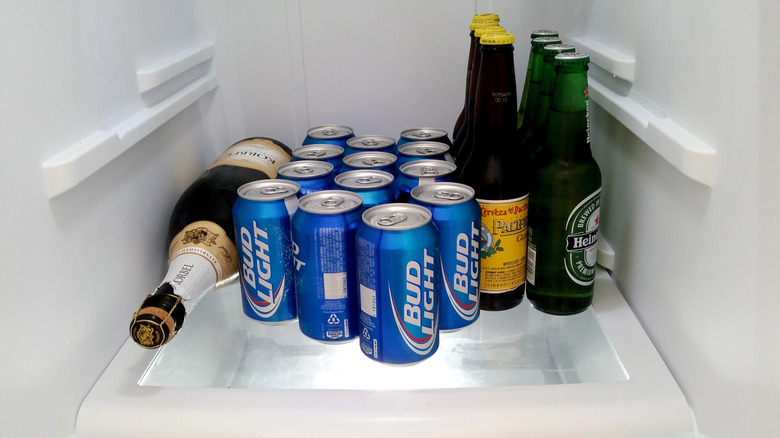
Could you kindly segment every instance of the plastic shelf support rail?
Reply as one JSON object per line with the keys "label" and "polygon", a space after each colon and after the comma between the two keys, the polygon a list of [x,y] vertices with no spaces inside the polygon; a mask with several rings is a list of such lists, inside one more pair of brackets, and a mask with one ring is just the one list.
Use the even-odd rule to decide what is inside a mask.
{"label": "plastic shelf support rail", "polygon": [[[714,184],[717,166],[717,153],[716,149],[671,119],[652,111],[643,104],[643,100],[630,93],[623,95],[615,92],[592,75],[589,79],[589,97],[644,142],[659,155],[685,176],[699,183],[710,187]],[[634,58],[589,38],[581,36],[571,36],[567,39],[579,49],[589,54],[593,63],[614,76],[630,83],[634,81],[635,65]]]}
{"label": "plastic shelf support rail", "polygon": [[[199,77],[157,104],[142,109],[109,129],[99,129],[45,161],[41,165],[45,192],[49,199],[61,195],[79,184],[192,104],[218,86],[217,75],[212,69],[205,74]],[[214,56],[213,43],[204,43],[136,72],[140,94],[153,89],[195,66],[208,61]]]}

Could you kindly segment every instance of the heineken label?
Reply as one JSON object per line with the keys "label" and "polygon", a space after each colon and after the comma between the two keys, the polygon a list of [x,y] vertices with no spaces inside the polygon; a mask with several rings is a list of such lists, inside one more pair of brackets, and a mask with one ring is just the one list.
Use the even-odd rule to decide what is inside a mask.
{"label": "heineken label", "polygon": [[580,285],[587,286],[593,284],[595,277],[595,268],[597,256],[597,247],[601,188],[579,203],[572,211],[567,220],[566,225],[567,238],[566,243],[566,255],[564,263],[567,273],[571,280]]}

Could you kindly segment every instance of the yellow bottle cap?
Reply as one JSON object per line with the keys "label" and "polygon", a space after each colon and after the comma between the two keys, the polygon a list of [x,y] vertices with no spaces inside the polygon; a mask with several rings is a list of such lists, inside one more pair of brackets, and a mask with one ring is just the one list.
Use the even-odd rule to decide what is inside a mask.
{"label": "yellow bottle cap", "polygon": [[482,14],[477,14],[473,16],[472,23],[481,22],[499,22],[500,18],[498,14],[492,13],[484,13]]}
{"label": "yellow bottle cap", "polygon": [[504,33],[506,29],[500,26],[490,26],[488,27],[481,27],[474,29],[474,36],[478,38],[485,34],[490,33]]}
{"label": "yellow bottle cap", "polygon": [[515,41],[514,35],[510,33],[486,33],[480,36],[480,44],[485,45],[498,45],[513,44]]}

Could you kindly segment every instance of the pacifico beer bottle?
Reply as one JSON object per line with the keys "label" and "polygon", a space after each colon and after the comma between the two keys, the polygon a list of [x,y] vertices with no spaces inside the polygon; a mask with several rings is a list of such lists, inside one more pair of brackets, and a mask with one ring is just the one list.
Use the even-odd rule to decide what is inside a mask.
{"label": "pacifico beer bottle", "polygon": [[452,137],[454,146],[451,149],[450,153],[454,155],[463,140],[464,132],[460,132],[466,126],[466,114],[470,99],[470,86],[472,75],[476,76],[479,64],[479,57],[475,57],[479,52],[478,38],[474,33],[475,29],[479,27],[487,27],[498,26],[499,18],[497,14],[487,13],[489,14],[478,14],[474,16],[469,27],[470,33],[470,47],[468,56],[465,86],[465,98],[464,105],[457,119],[452,132]]}
{"label": "pacifico beer bottle", "polygon": [[511,308],[519,304],[524,296],[528,194],[524,153],[516,144],[517,131],[516,124],[517,99],[513,55],[514,36],[509,33],[488,34],[481,35],[481,62],[476,90],[472,145],[468,158],[463,160],[459,181],[474,188],[482,212],[481,245],[480,308],[484,310],[501,310]]}
{"label": "pacifico beer bottle", "polygon": [[589,56],[574,52],[558,54],[555,58],[555,82],[552,101],[547,122],[548,128],[544,147],[545,151],[533,171],[529,205],[527,292],[532,305],[543,312],[562,315],[579,313],[591,305],[595,271],[601,188],[601,172],[591,153],[588,116],[588,88],[587,75]]}

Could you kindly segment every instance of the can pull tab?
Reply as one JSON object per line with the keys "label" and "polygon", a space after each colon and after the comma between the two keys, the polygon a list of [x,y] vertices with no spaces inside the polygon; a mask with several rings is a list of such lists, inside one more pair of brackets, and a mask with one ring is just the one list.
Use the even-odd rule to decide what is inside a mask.
{"label": "can pull tab", "polygon": [[421,169],[421,175],[425,176],[430,175],[437,175],[439,174],[438,170],[433,167],[427,166],[426,166]]}
{"label": "can pull tab", "polygon": [[295,172],[302,175],[309,175],[313,173],[314,169],[309,166],[305,165],[303,166],[299,166],[294,168],[294,172]]}
{"label": "can pull tab", "polygon": [[441,191],[436,191],[433,195],[434,198],[447,200],[456,201],[464,199],[464,195],[460,193],[447,191],[445,190],[439,190]]}
{"label": "can pull tab", "polygon": [[382,226],[392,226],[407,220],[407,216],[402,213],[394,213],[389,216],[378,219],[377,223]]}
{"label": "can pull tab", "polygon": [[337,208],[342,205],[345,201],[346,200],[342,197],[338,196],[332,196],[322,201],[321,205],[326,208]]}
{"label": "can pull tab", "polygon": [[335,129],[331,128],[327,128],[322,131],[322,134],[328,136],[332,136],[338,134],[338,131]]}
{"label": "can pull tab", "polygon": [[427,138],[431,137],[431,133],[425,131],[421,131],[421,132],[416,133],[416,137],[421,138]]}
{"label": "can pull tab", "polygon": [[325,151],[317,150],[313,150],[307,152],[303,154],[303,156],[311,158],[320,158],[324,156],[325,156],[326,152]]}
{"label": "can pull tab", "polygon": [[272,187],[265,187],[261,189],[261,193],[264,195],[275,195],[287,193],[289,192],[289,189],[283,186],[276,186]]}
{"label": "can pull tab", "polygon": [[429,155],[434,154],[439,152],[439,150],[433,148],[427,147],[419,147],[415,150],[421,155]]}
{"label": "can pull tab", "polygon": [[379,144],[379,143],[376,139],[372,138],[366,138],[368,139],[364,139],[361,143],[366,146],[375,146]]}
{"label": "can pull tab", "polygon": [[369,157],[371,158],[366,158],[362,160],[362,163],[369,166],[375,167],[380,166],[385,164],[385,161],[381,159],[373,157]]}
{"label": "can pull tab", "polygon": [[381,182],[380,178],[376,176],[365,176],[367,177],[362,177],[355,179],[356,183],[365,185],[379,183],[377,182]]}

